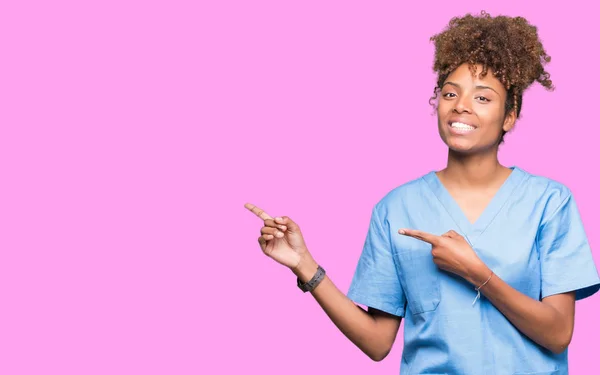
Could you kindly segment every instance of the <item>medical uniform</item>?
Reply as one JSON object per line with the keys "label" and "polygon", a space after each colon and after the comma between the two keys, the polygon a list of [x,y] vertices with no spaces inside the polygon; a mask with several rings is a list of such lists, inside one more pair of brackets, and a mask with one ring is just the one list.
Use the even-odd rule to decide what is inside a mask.
{"label": "medical uniform", "polygon": [[415,229],[439,235],[452,229],[464,236],[481,259],[496,275],[517,290],[537,300],[554,294],[575,291],[577,300],[590,296],[600,290],[600,280],[573,194],[563,185],[550,179],[534,175],[514,166],[512,172],[475,223],[471,224],[434,172],[395,188],[375,205],[365,243],[347,296],[355,302],[404,318],[404,344],[400,375],[426,374],[495,375],[567,375],[567,351],[557,355],[534,343],[514,327],[483,295],[473,304],[477,293],[472,285],[462,278],[438,268],[433,262],[430,244],[398,233],[399,228]]}

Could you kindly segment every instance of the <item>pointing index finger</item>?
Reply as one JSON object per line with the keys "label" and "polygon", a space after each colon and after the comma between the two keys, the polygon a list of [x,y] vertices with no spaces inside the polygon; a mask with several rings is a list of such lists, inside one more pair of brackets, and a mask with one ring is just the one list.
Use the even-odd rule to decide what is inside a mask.
{"label": "pointing index finger", "polygon": [[409,229],[400,229],[399,232],[401,234],[418,239],[425,242],[435,245],[438,243],[438,236],[425,232],[417,230]]}
{"label": "pointing index finger", "polygon": [[254,205],[247,202],[244,206],[250,211],[263,220],[272,219],[272,217],[268,215],[265,211]]}

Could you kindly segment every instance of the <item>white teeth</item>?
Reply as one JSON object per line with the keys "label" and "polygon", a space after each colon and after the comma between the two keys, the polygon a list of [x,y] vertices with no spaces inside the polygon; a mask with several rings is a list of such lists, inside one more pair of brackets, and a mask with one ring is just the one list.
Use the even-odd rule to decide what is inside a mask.
{"label": "white teeth", "polygon": [[451,127],[462,130],[473,130],[476,128],[470,125],[458,122],[453,122],[451,125]]}

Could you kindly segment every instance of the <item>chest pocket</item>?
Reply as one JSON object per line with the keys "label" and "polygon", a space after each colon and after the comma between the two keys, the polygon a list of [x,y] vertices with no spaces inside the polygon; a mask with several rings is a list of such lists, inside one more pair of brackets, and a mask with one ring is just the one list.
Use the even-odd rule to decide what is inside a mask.
{"label": "chest pocket", "polygon": [[396,253],[397,258],[404,290],[408,303],[409,310],[414,314],[419,314],[436,310],[441,300],[440,285],[440,271],[433,261],[431,253],[431,245],[414,239],[405,239],[396,244],[399,246]]}

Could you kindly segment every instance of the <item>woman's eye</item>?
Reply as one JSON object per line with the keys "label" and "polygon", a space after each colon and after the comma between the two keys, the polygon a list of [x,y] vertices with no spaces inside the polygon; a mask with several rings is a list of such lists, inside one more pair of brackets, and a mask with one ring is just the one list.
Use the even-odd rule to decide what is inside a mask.
{"label": "woman's eye", "polygon": [[482,96],[478,96],[476,99],[486,102],[490,102],[488,101],[490,100]]}
{"label": "woman's eye", "polygon": [[447,98],[450,97],[455,97],[456,95],[455,93],[449,92],[451,93],[446,93],[442,95]]}

